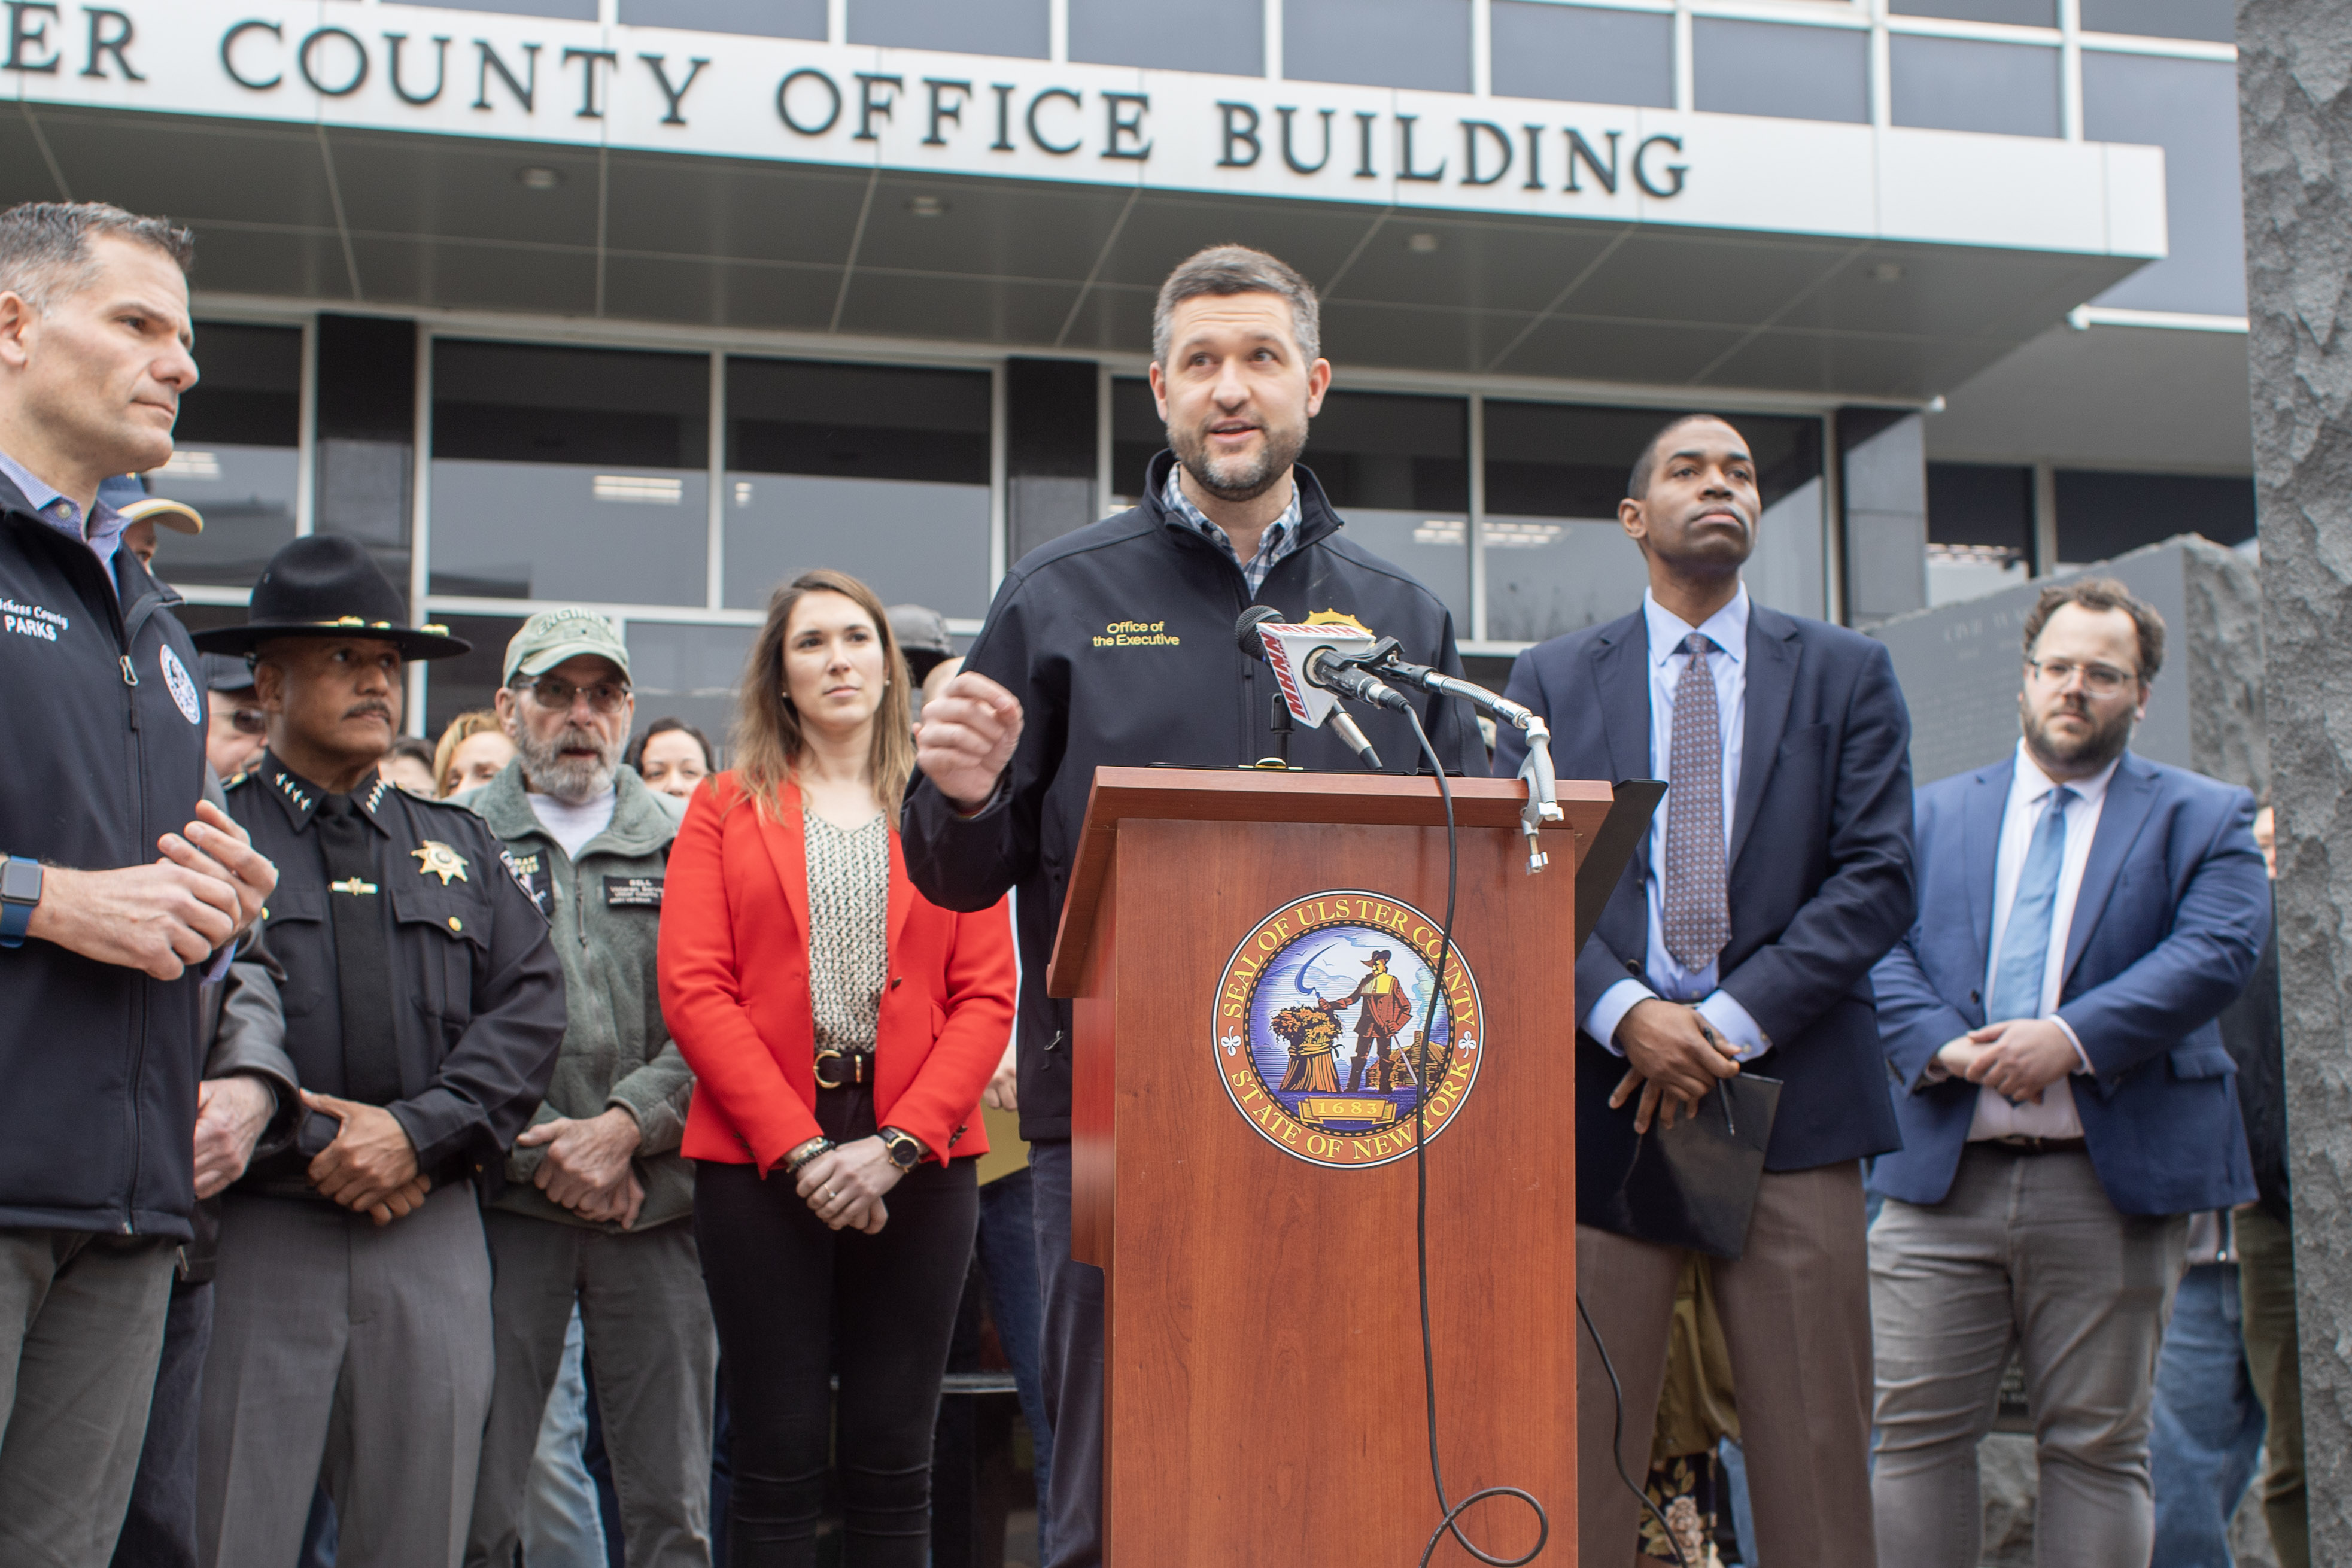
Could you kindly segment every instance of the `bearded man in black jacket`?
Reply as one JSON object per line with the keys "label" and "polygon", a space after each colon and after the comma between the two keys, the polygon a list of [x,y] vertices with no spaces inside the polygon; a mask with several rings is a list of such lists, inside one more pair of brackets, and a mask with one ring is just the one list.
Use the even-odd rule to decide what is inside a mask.
{"label": "bearded man in black jacket", "polygon": [[[909,876],[929,899],[952,910],[984,910],[1016,887],[1023,984],[1018,1025],[1017,1103],[1034,1174],[1036,1243],[1045,1298],[1043,1363],[1053,1450],[1043,1546],[1047,1568],[1086,1568],[1101,1561],[1102,1274],[1070,1254],[1070,1005],[1045,995],[1045,977],[1093,777],[1098,765],[1236,766],[1264,754],[1274,681],[1236,647],[1234,619],[1255,601],[1295,621],[1330,611],[1401,642],[1402,657],[1459,675],[1454,629],[1444,603],[1407,573],[1350,542],[1313,473],[1297,463],[1329,383],[1312,287],[1277,258],[1241,247],[1218,247],[1189,258],[1163,283],[1155,313],[1151,383],[1173,449],[1152,459],[1140,505],[1037,549],[1008,574],[961,672],[926,706],[917,739],[922,778],[908,794],[902,835]],[[1448,772],[1485,766],[1473,730],[1451,703],[1430,699],[1422,718]],[[1419,745],[1404,718],[1379,711],[1360,719],[1369,740],[1391,762],[1416,757]],[[1359,765],[1342,742],[1327,729],[1296,736],[1295,763],[1346,771]]]}

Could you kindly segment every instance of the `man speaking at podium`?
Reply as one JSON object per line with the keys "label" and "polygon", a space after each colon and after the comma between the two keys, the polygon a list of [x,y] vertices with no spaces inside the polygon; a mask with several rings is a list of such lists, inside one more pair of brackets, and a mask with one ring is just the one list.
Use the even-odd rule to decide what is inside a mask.
{"label": "man speaking at podium", "polygon": [[[1867,976],[1909,927],[1914,910],[1907,715],[1885,647],[1853,632],[1752,604],[1738,574],[1755,548],[1761,507],[1753,458],[1737,429],[1703,415],[1672,421],[1635,462],[1619,520],[1645,557],[1651,588],[1633,615],[1542,643],[1518,658],[1507,694],[1550,720],[1559,777],[1667,779],[1666,799],[1577,961],[1578,1074],[1608,1074],[1642,1129],[1688,1110],[1744,1063],[1783,1084],[1742,1258],[1711,1264],[1735,1383],[1760,1561],[1817,1568],[1874,1568],[1867,1447],[1873,1384],[1870,1303],[1860,1159],[1899,1146]],[[1585,1303],[1622,1384],[1621,1450],[1629,1475],[1646,1470],[1682,1251],[1580,1225],[1577,1254]],[[1580,1349],[1579,1562],[1622,1563],[1634,1551],[1639,1505],[1612,1465],[1612,1392],[1588,1335]],[[1510,777],[1525,750],[1516,731],[1504,731],[1495,771]]]}
{"label": "man speaking at podium", "polygon": [[[1045,974],[1094,774],[1099,765],[1244,766],[1267,752],[1274,679],[1235,646],[1235,616],[1255,601],[1297,622],[1328,610],[1400,641],[1403,657],[1459,676],[1454,628],[1444,605],[1408,574],[1349,542],[1315,477],[1297,462],[1332,374],[1318,352],[1318,302],[1310,285],[1279,259],[1240,247],[1217,247],[1189,258],[1163,283],[1155,312],[1151,383],[1171,446],[1150,464],[1141,504],[1032,552],[1007,574],[962,672],[925,706],[917,742],[921,778],[908,794],[901,836],[910,878],[928,898],[950,910],[983,910],[1014,888],[1023,974],[1018,1026],[1018,1107],[1034,1174],[1038,1259],[1045,1297],[1042,1360],[1054,1448],[1043,1544],[1047,1568],[1085,1568],[1100,1561],[1103,1408],[1102,1274],[1070,1258],[1070,1005],[1045,996]],[[1474,732],[1449,701],[1431,698],[1422,715],[1449,772],[1472,763]],[[1359,715],[1366,735],[1391,766],[1411,766],[1419,746],[1403,718],[1381,712]],[[1360,765],[1328,729],[1298,732],[1293,756],[1306,767],[1346,771]]]}

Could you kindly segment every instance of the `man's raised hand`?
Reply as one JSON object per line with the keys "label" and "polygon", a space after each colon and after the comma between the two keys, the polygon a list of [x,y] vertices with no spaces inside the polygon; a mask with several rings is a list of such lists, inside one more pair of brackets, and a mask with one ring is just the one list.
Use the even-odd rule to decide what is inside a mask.
{"label": "man's raised hand", "polygon": [[961,810],[975,811],[986,803],[1013,754],[1021,735],[1024,716],[1018,700],[1002,685],[970,669],[960,672],[933,698],[926,701],[917,733],[917,763],[943,796]]}

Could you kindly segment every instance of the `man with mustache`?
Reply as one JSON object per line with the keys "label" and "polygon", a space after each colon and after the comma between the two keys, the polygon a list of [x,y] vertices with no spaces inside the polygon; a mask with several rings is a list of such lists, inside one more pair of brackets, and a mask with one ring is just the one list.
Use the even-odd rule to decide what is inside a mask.
{"label": "man with mustache", "polygon": [[[1874,1563],[1867,1462],[1872,1343],[1860,1162],[1895,1147],[1867,974],[1913,918],[1907,714],[1885,647],[1851,631],[1753,604],[1741,579],[1764,510],[1756,462],[1736,426],[1697,414],[1669,421],[1637,457],[1618,516],[1646,561],[1650,589],[1633,615],[1549,640],[1518,657],[1507,694],[1551,719],[1560,777],[1667,779],[1666,799],[1576,961],[1579,1078],[1616,1083],[1612,1104],[1643,1131],[1696,1112],[1717,1082],[1748,1068],[1783,1082],[1742,1257],[1709,1260],[1739,1403],[1759,1556],[1767,1563],[1864,1568]],[[1636,1550],[1639,1505],[1617,1478],[1646,1470],[1684,1249],[1580,1222],[1576,1244],[1585,1303],[1622,1387],[1622,1421],[1591,1335],[1580,1336],[1580,1562],[1621,1563]],[[1514,775],[1524,746],[1516,730],[1502,735],[1495,770]]]}
{"label": "man with mustache", "polygon": [[467,650],[440,626],[409,627],[400,596],[357,542],[325,534],[296,540],[275,555],[253,589],[247,625],[211,630],[197,640],[207,651],[249,658],[269,744],[228,793],[231,813],[283,869],[262,921],[263,942],[283,969],[284,1051],[302,1086],[291,1135],[230,1187],[220,1221],[215,1329],[203,1379],[197,1504],[199,1556],[205,1568],[295,1561],[316,1486],[323,1479],[341,1525],[338,1562],[349,1568],[455,1568],[465,1542],[492,1381],[491,1274],[477,1188],[496,1193],[509,1152],[546,1090],[565,1027],[564,980],[542,916],[483,822],[458,805],[424,800],[383,780],[377,766],[400,726],[405,658],[447,658]]}
{"label": "man with mustache", "polygon": [[197,382],[184,274],[194,257],[187,231],[100,204],[34,203],[0,211],[0,1561],[100,1568],[116,1549],[150,1415],[179,1248],[192,1239],[200,1102],[268,1111],[268,1090],[244,1078],[200,1091],[199,982],[219,976],[240,933],[258,917],[275,872],[205,791],[205,714],[191,641],[168,607],[177,601],[121,543],[124,520],[99,492],[107,479],[168,461],[180,395]]}
{"label": "man with mustache", "polygon": [[667,863],[685,803],[652,790],[620,762],[634,723],[627,646],[613,622],[588,609],[557,608],[533,615],[508,645],[496,709],[519,754],[496,778],[464,798],[499,837],[527,889],[551,920],[566,980],[568,1024],[549,1093],[506,1161],[507,1183],[483,1215],[495,1276],[492,1303],[498,1366],[466,1560],[503,1568],[515,1561],[533,1453],[576,1303],[598,1395],[631,1568],[709,1568],[709,1473],[717,1347],[692,1226],[693,1175],[679,1150],[693,1078],[661,1017],[656,966]]}
{"label": "man with mustache", "polygon": [[[1234,620],[1255,599],[1294,621],[1330,610],[1401,641],[1402,657],[1459,674],[1454,628],[1443,603],[1407,574],[1353,543],[1301,455],[1330,381],[1313,289],[1276,258],[1230,245],[1198,252],[1165,280],[1155,310],[1150,380],[1171,446],[1148,465],[1142,503],[1032,552],[1007,576],[961,671],[925,704],[917,739],[921,779],[908,794],[902,837],[910,878],[928,898],[951,910],[983,910],[1016,886],[1023,985],[1017,1032],[1017,1104],[1034,1172],[1037,1258],[1045,1300],[1043,1366],[1054,1449],[1042,1542],[1047,1568],[1077,1568],[1101,1561],[1103,1276],[1070,1257],[1070,1004],[1045,996],[1045,976],[1096,767],[1158,763],[1227,768],[1265,755],[1275,682],[1235,647]],[[1455,704],[1432,698],[1423,721],[1449,772],[1484,755]],[[1361,714],[1363,730],[1391,766],[1410,765],[1419,747],[1402,716]],[[1293,761],[1309,768],[1350,771],[1360,764],[1328,728],[1295,736]]]}
{"label": "man with mustache", "polygon": [[2021,1352],[2040,1460],[2037,1560],[2097,1568],[2145,1568],[2151,1552],[2150,1428],[2158,1353],[2184,1262],[2188,1215],[2250,1201],[2257,1192],[2219,1016],[2244,988],[2266,942],[2272,908],[2248,791],[2133,755],[2128,744],[2163,658],[2164,622],[2111,579],[2080,578],[2043,589],[2025,623],[2021,742],[2012,758],[1918,792],[1919,919],[1872,976],[1904,1148],[1876,1163],[1870,1185],[1888,1199],[1871,1233],[1872,1296],[1877,1334],[1875,1495],[1881,1562],[1894,1568],[1955,1568],[1976,1563],[1980,1525],[1977,1456],[2010,1355]]}

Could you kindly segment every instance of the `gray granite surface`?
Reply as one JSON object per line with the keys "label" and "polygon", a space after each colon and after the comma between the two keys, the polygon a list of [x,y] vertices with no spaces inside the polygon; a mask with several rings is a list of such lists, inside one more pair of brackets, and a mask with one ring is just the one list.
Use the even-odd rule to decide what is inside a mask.
{"label": "gray granite surface", "polygon": [[2250,374],[2262,560],[2268,731],[2280,834],[2280,927],[2307,1467],[2314,1563],[2352,1562],[2352,1049],[2347,1049],[2347,937],[2352,931],[2352,0],[2241,0],[2237,19],[2250,319]]}

